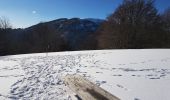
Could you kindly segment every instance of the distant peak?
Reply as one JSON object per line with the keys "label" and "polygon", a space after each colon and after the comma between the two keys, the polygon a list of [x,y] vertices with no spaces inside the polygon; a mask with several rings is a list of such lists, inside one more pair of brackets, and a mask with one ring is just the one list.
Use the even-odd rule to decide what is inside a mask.
{"label": "distant peak", "polygon": [[93,22],[96,23],[101,23],[105,20],[103,19],[91,18],[86,18],[83,20],[88,20]]}

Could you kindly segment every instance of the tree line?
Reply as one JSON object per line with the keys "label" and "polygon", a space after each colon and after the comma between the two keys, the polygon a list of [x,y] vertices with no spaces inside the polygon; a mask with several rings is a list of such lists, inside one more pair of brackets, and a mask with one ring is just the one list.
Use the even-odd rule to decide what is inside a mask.
{"label": "tree line", "polygon": [[[65,44],[66,44],[63,38],[58,34],[56,34],[55,29],[43,23],[40,23],[36,25],[32,28],[28,29],[12,29],[8,19],[7,18],[3,18],[3,19],[0,23],[2,27],[0,29],[0,55],[8,55],[17,54],[34,53],[47,52],[51,52],[62,51],[67,50]],[[3,27],[2,23],[6,23],[5,27],[4,25]]]}

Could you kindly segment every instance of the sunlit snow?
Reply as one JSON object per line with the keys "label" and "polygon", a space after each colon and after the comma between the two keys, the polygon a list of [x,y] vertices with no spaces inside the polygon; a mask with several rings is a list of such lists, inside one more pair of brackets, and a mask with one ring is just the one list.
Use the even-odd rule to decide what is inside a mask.
{"label": "sunlit snow", "polygon": [[99,86],[116,96],[123,100],[169,100],[170,96],[169,94],[170,92],[170,50],[158,49],[151,50],[150,48],[146,50],[109,50],[87,51],[68,52],[48,53],[32,54],[22,55],[6,56],[0,57],[0,100],[20,99],[33,100],[37,99],[42,100],[42,99],[49,100],[57,100],[55,99],[64,100],[62,99],[68,100],[75,99],[73,95],[76,95],[63,83],[63,77],[68,74],[78,74],[88,79]]}

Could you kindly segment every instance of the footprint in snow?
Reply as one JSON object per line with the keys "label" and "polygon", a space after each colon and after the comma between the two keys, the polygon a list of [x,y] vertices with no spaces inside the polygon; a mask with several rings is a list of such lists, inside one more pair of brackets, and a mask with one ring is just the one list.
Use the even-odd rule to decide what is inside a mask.
{"label": "footprint in snow", "polygon": [[96,81],[96,84],[99,86],[103,84],[107,83],[107,81]]}
{"label": "footprint in snow", "polygon": [[127,91],[129,90],[121,85],[117,84],[118,87],[123,89]]}

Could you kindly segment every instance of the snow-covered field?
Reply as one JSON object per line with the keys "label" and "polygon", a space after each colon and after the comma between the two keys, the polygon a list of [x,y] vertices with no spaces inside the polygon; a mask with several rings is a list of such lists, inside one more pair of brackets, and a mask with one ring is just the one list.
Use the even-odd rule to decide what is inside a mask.
{"label": "snow-covered field", "polygon": [[148,49],[146,50],[109,50],[89,51],[67,52],[50,53],[47,55],[44,53],[39,54],[17,55],[0,57],[0,100],[6,100],[10,99],[19,100],[69,100],[76,99],[72,96],[75,95],[63,82],[63,77],[68,74],[79,74],[108,91],[122,100],[170,100],[170,50],[159,49],[155,50]]}

